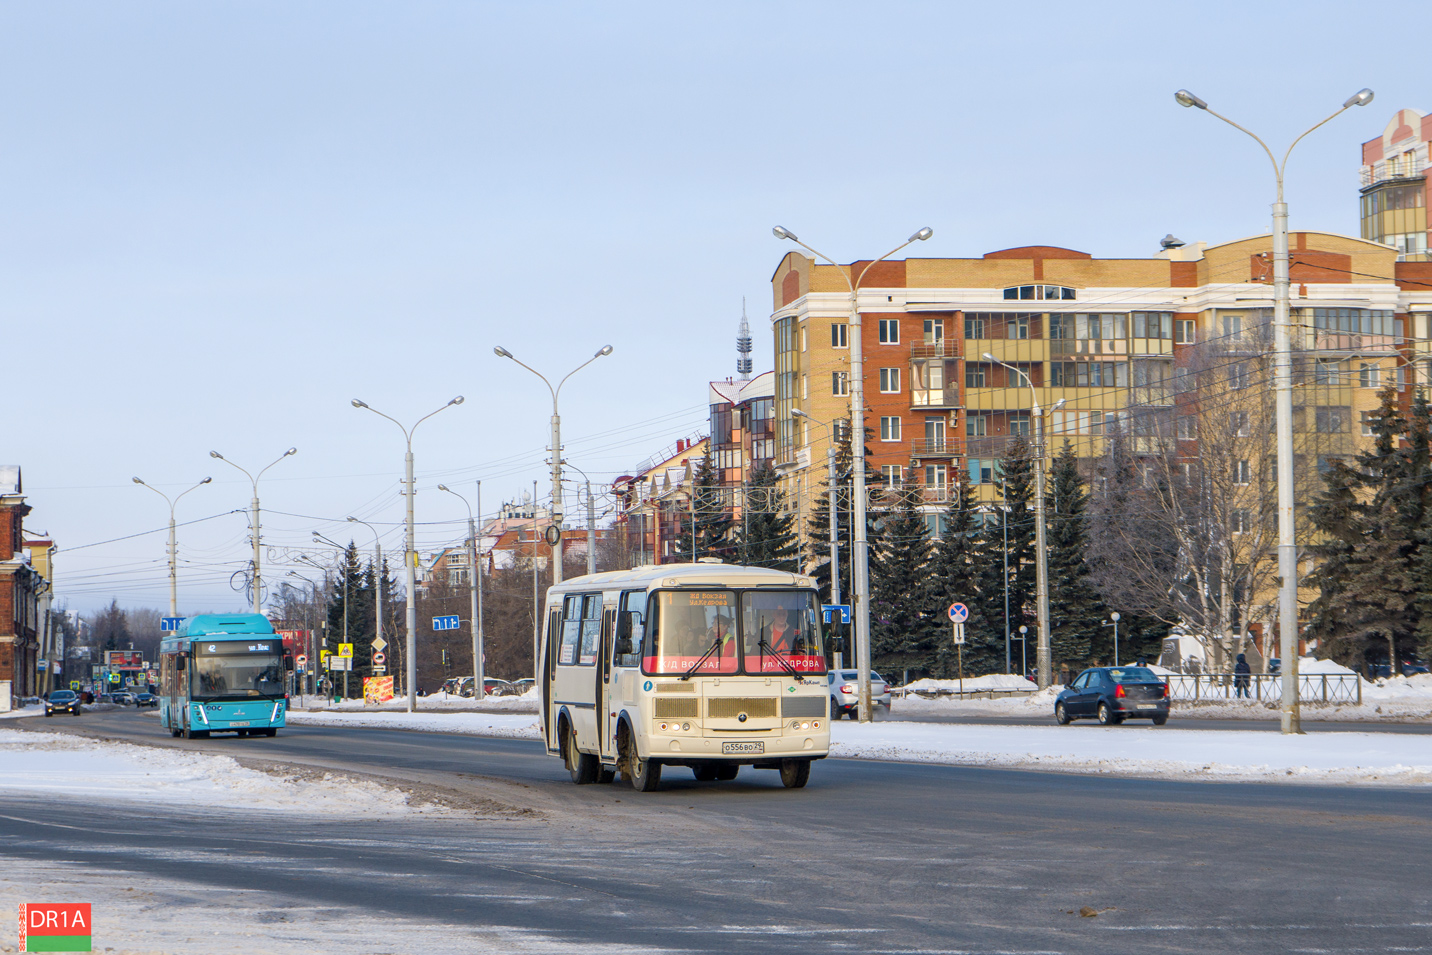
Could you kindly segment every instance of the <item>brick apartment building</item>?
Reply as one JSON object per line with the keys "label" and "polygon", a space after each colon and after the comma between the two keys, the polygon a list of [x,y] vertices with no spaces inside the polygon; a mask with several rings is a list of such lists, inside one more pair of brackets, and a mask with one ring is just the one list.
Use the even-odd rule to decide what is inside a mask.
{"label": "brick apartment building", "polygon": [[37,695],[41,690],[37,665],[40,659],[41,596],[49,590],[49,582],[31,565],[31,555],[23,538],[23,521],[32,508],[25,503],[20,466],[0,466],[0,682],[9,681],[12,695],[18,697]]}
{"label": "brick apartment building", "polygon": [[1432,164],[1428,149],[1432,147],[1432,118],[1412,109],[1398,110],[1389,122],[1382,135],[1362,144],[1361,189],[1361,233],[1363,238],[1389,245],[1398,251],[1400,261],[1427,261],[1432,241],[1426,210],[1432,203],[1432,188],[1429,184],[1428,171]]}

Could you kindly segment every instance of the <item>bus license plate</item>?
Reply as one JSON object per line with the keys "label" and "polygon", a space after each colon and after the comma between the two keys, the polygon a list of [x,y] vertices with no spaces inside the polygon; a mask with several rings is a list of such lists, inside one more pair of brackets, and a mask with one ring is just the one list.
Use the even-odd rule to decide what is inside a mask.
{"label": "bus license plate", "polygon": [[231,721],[229,725],[232,727],[246,727],[250,726],[250,721]]}
{"label": "bus license plate", "polygon": [[764,754],[764,741],[756,742],[725,742],[722,746],[722,754]]}

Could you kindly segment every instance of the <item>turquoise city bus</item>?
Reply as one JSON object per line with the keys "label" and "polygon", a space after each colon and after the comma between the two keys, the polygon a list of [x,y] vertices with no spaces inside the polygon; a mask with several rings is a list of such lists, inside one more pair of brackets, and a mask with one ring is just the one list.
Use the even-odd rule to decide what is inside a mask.
{"label": "turquoise city bus", "polygon": [[160,716],[162,725],[175,736],[204,738],[215,732],[234,732],[241,736],[256,735],[276,736],[277,729],[284,726],[287,706],[287,668],[282,640],[265,616],[257,614],[200,615],[189,620],[181,634],[163,639],[160,650],[161,662]]}

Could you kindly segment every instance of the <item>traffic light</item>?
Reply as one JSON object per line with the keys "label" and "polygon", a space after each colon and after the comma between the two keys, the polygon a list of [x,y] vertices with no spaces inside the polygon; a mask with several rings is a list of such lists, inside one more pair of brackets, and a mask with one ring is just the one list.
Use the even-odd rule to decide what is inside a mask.
{"label": "traffic light", "polygon": [[441,649],[441,662],[444,667],[449,666],[450,662],[449,655],[449,651],[446,649]]}

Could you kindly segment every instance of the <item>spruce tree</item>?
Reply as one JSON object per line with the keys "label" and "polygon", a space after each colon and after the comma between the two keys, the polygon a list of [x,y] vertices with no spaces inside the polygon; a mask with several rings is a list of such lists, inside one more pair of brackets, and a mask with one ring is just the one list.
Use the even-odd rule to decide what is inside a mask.
{"label": "spruce tree", "polygon": [[[928,629],[934,648],[933,658],[928,668],[932,675],[943,678],[956,677],[961,655],[967,675],[1003,671],[1003,625],[996,627],[987,614],[987,607],[979,589],[981,560],[978,548],[979,514],[974,508],[967,472],[959,468],[955,473],[951,498],[946,510],[943,536],[932,546],[927,584],[930,621]],[[956,649],[946,609],[954,602],[964,603],[971,613],[965,625],[966,649],[980,648],[978,652],[964,653]],[[991,647],[996,647],[997,666],[991,664]]]}
{"label": "spruce tree", "polygon": [[[680,560],[689,561],[710,556],[729,559],[731,550],[729,537],[732,520],[718,474],[708,451],[693,476],[691,492],[695,500],[681,513],[682,527],[678,542],[677,554]],[[693,532],[696,540],[693,548]],[[692,521],[694,511],[694,532]]]}
{"label": "spruce tree", "polygon": [[[330,579],[329,600],[326,617],[325,645],[331,654],[337,655],[345,637],[345,613],[347,642],[353,644],[352,669],[348,676],[348,689],[350,694],[361,695],[363,677],[371,675],[371,636],[364,640],[362,605],[365,575],[356,546],[351,540],[340,557],[335,571]],[[333,671],[332,676],[337,687],[343,687],[343,671]]]}
{"label": "spruce tree", "polygon": [[1034,494],[1043,490],[1035,488],[1032,447],[1024,436],[1017,436],[1007,446],[1005,455],[999,463],[1003,482],[1003,499],[1008,521],[1009,578],[1011,625],[1016,631],[1020,622],[1027,621],[1032,633],[1035,627],[1036,611],[1035,515],[1033,506]]}
{"label": "spruce tree", "polygon": [[872,663],[883,669],[898,672],[906,668],[928,670],[933,662],[934,647],[930,640],[925,602],[930,548],[926,523],[918,508],[918,489],[908,488],[900,491],[893,507],[883,512],[878,524],[879,536],[872,543],[870,559],[871,596],[870,603]]}
{"label": "spruce tree", "polygon": [[784,496],[778,488],[776,471],[768,465],[755,473],[748,487],[742,518],[735,528],[733,549],[736,560],[741,564],[797,572],[797,541],[794,529],[794,515],[786,510]]}
{"label": "spruce tree", "polygon": [[1048,551],[1047,555],[1052,660],[1056,671],[1061,663],[1067,663],[1072,669],[1084,666],[1091,657],[1107,612],[1102,599],[1090,582],[1086,554],[1088,547],[1087,507],[1088,493],[1072,448],[1068,441],[1054,458],[1046,501]]}

